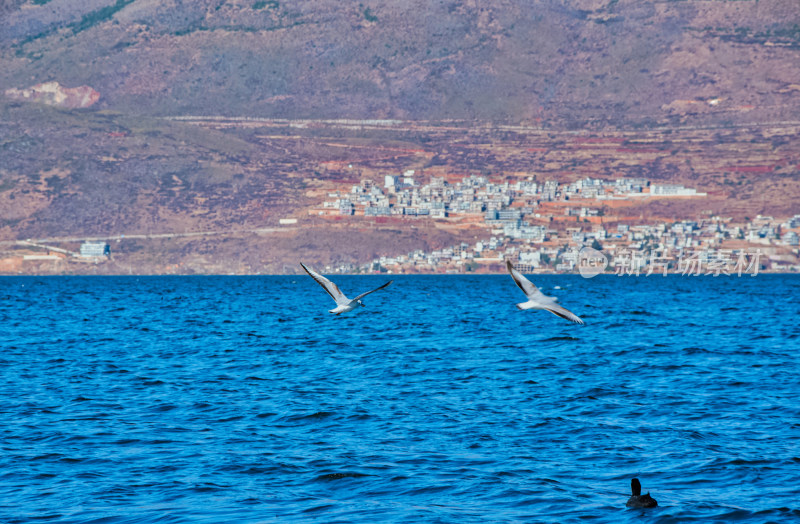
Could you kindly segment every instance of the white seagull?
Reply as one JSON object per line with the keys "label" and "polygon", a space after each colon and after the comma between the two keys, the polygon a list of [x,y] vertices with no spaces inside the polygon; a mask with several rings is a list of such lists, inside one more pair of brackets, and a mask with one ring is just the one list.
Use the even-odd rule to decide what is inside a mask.
{"label": "white seagull", "polygon": [[359,300],[369,294],[384,288],[393,282],[392,280],[373,290],[361,294],[352,299],[347,298],[340,290],[337,285],[325,277],[301,263],[300,264],[303,268],[316,282],[322,286],[329,295],[333,298],[338,307],[328,311],[337,315],[351,311],[359,306],[364,307],[366,306]]}
{"label": "white seagull", "polygon": [[516,304],[517,308],[521,310],[534,309],[541,309],[546,310],[558,316],[579,324],[584,324],[583,320],[573,313],[556,303],[558,298],[546,296],[531,282],[519,272],[513,268],[511,262],[507,260],[506,262],[508,270],[517,286],[524,292],[528,299],[527,302]]}

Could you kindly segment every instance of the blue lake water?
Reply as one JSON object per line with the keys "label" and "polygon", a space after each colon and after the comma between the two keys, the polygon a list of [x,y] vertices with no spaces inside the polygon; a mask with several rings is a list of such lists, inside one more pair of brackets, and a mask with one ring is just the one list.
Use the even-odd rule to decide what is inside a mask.
{"label": "blue lake water", "polygon": [[[391,287],[366,297],[359,313],[334,317],[327,312],[335,303],[306,275],[289,277],[2,277],[0,287],[0,522],[206,523],[215,522],[781,522],[800,521],[800,276],[691,277],[539,276],[531,279],[588,323],[580,327],[543,311],[518,311],[513,305],[525,299],[509,276],[395,276]],[[636,475],[660,505],[649,510],[626,509],[630,479]],[[387,280],[385,276],[339,276],[333,278],[350,297]]]}

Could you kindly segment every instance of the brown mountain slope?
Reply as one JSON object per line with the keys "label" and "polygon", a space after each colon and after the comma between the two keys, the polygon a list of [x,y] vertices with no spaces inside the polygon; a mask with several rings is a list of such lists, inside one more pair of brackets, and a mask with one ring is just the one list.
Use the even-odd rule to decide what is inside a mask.
{"label": "brown mountain slope", "polygon": [[229,2],[222,0],[195,1],[97,0],[75,3],[36,0],[1,11],[0,85],[19,89],[50,80],[69,87],[87,85],[101,92],[101,108],[156,115],[209,114],[320,118],[478,119],[576,126],[629,125],[657,122],[741,122],[775,120],[798,114],[797,66],[800,47],[800,15],[795,0],[658,2],[572,0],[502,0],[494,2],[428,1],[348,4],[323,0]]}
{"label": "brown mountain slope", "polygon": [[[570,132],[506,126],[398,123],[393,125],[359,126],[338,122],[234,121],[207,120],[184,122],[90,110],[69,110],[16,102],[0,105],[0,245],[13,246],[15,240],[34,238],[45,244],[77,251],[82,238],[101,237],[111,241],[115,258],[113,265],[69,267],[68,271],[139,272],[285,272],[299,259],[315,263],[359,264],[380,256],[392,256],[420,249],[430,250],[489,236],[489,229],[449,220],[320,217],[317,212],[331,191],[346,191],[364,178],[382,184],[383,176],[415,168],[420,183],[440,175],[457,181],[464,174],[485,174],[497,181],[533,176],[563,183],[590,176],[599,178],[644,177],[654,182],[681,183],[707,193],[708,197],[683,200],[658,200],[605,209],[606,215],[645,223],[684,218],[696,218],[709,212],[741,219],[763,214],[786,217],[800,212],[800,186],[797,182],[800,157],[799,125],[772,125],[643,131]],[[280,225],[279,218],[298,218],[298,227]],[[41,271],[60,271],[52,264]]]}

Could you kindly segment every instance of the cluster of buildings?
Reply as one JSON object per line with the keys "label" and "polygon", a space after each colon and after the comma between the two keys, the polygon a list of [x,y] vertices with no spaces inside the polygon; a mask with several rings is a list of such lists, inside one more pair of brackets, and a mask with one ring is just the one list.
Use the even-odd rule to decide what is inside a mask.
{"label": "cluster of buildings", "polygon": [[738,223],[728,218],[708,216],[698,220],[682,220],[670,223],[634,224],[603,215],[603,206],[593,207],[591,201],[612,201],[648,197],[694,197],[706,194],[675,184],[651,184],[647,179],[622,179],[611,181],[587,178],[563,185],[551,180],[540,184],[532,178],[495,184],[482,176],[466,176],[452,184],[443,178],[434,178],[426,185],[417,185],[413,170],[399,176],[386,176],[383,188],[367,180],[352,187],[350,194],[331,193],[325,208],[342,215],[425,217],[454,219],[471,216],[491,232],[491,237],[472,243],[467,242],[430,252],[419,250],[393,257],[384,256],[359,267],[348,265],[325,268],[333,272],[365,272],[384,271],[396,273],[437,272],[502,271],[507,258],[526,271],[546,271],[573,272],[579,269],[581,249],[590,248],[600,251],[608,261],[608,271],[652,271],[656,265],[665,272],[684,272],[684,261],[694,261],[693,267],[724,273],[745,263],[752,271],[761,269],[800,271],[799,255],[800,214],[784,221],[764,216]]}
{"label": "cluster of buildings", "polygon": [[[694,189],[672,184],[652,184],[646,179],[620,179],[613,181],[589,178],[566,184],[551,180],[539,183],[531,177],[513,182],[494,183],[482,176],[466,176],[452,184],[443,177],[434,177],[425,185],[418,185],[412,169],[399,176],[385,175],[383,188],[369,179],[353,186],[349,193],[338,191],[329,193],[330,200],[324,202],[322,210],[316,210],[316,214],[326,214],[374,216],[399,216],[419,218],[441,218],[480,214],[484,214],[487,222],[512,218],[516,220],[535,213],[535,209],[542,202],[567,201],[575,199],[605,201],[647,197],[681,197],[706,196]],[[587,217],[600,215],[600,209],[567,207],[565,212],[568,216]]]}
{"label": "cluster of buildings", "polygon": [[30,263],[36,263],[54,264],[54,268],[63,268],[62,264],[69,259],[77,262],[98,264],[111,258],[110,246],[105,241],[86,241],[81,244],[78,252],[28,239],[15,241],[16,245],[23,249],[19,254],[15,253],[11,256],[5,257],[0,252],[0,273],[23,273],[26,265]]}
{"label": "cluster of buildings", "polygon": [[751,273],[766,269],[786,271],[800,271],[798,260],[798,233],[800,229],[800,214],[780,224],[771,217],[760,216],[743,224],[734,224],[731,220],[713,216],[699,220],[687,220],[649,225],[618,225],[610,230],[601,225],[586,231],[574,227],[563,231],[537,226],[543,233],[535,239],[520,239],[498,235],[471,244],[465,243],[432,252],[416,251],[395,257],[381,257],[358,268],[329,268],[334,271],[341,271],[442,272],[496,271],[503,270],[504,260],[510,260],[522,270],[531,272],[540,271],[579,272],[581,252],[587,248],[601,252],[608,261],[608,271],[627,274],[651,273],[657,271],[699,274],[727,273],[745,266]]}

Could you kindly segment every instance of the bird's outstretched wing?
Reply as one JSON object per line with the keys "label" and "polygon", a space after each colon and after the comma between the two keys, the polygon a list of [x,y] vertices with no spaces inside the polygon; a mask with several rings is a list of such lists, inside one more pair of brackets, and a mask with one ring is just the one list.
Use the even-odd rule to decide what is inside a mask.
{"label": "bird's outstretched wing", "polygon": [[350,301],[340,290],[337,285],[325,277],[301,263],[300,264],[304,270],[334,299],[337,304],[348,304]]}
{"label": "bird's outstretched wing", "polygon": [[370,291],[368,291],[357,296],[352,300],[358,300],[369,294],[382,289],[386,287],[394,281],[392,280],[391,280],[377,288]]}
{"label": "bird's outstretched wing", "polygon": [[550,298],[540,292],[538,288],[518,271],[513,266],[509,260],[506,260],[508,270],[514,281],[517,285],[529,299],[538,300],[542,300]]}
{"label": "bird's outstretched wing", "polygon": [[563,307],[557,304],[553,303],[543,305],[543,308],[552,313],[558,316],[578,324],[584,324],[584,321],[579,317],[570,311]]}

